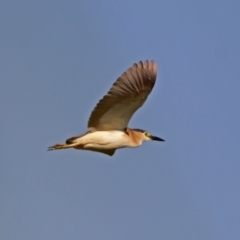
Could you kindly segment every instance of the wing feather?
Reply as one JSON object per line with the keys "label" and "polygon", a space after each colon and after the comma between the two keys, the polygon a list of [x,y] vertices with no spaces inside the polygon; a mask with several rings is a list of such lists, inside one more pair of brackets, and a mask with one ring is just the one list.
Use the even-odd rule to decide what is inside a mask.
{"label": "wing feather", "polygon": [[157,73],[157,65],[154,61],[150,61],[146,60],[148,61],[136,63],[119,77],[113,85],[109,91],[98,103],[92,112],[88,122],[88,127],[90,131],[118,130],[122,130],[127,127],[128,123],[135,111],[143,105],[155,84]]}

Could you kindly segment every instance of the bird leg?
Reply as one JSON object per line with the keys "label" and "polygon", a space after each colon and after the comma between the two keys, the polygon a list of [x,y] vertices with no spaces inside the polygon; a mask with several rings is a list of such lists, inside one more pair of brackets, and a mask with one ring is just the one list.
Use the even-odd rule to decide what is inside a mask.
{"label": "bird leg", "polygon": [[48,151],[57,150],[62,149],[71,148],[77,145],[76,143],[72,144],[56,144],[48,148]]}

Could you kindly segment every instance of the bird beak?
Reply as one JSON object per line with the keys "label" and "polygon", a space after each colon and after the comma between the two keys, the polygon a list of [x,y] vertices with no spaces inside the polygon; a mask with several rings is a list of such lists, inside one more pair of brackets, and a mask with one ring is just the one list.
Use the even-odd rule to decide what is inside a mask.
{"label": "bird beak", "polygon": [[150,136],[151,139],[157,141],[166,141],[164,139],[154,136]]}

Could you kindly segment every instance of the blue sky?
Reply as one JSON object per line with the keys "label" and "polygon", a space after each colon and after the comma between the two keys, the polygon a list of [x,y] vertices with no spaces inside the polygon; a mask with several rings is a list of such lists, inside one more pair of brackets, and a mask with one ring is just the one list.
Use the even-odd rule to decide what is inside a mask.
{"label": "blue sky", "polygon": [[[0,27],[1,31],[0,50],[0,79],[1,83],[0,94],[1,124],[0,179],[1,202],[0,213],[0,238],[10,240],[91,239],[116,240],[127,239],[208,240],[217,239],[240,240],[240,190],[240,150],[239,146],[240,124],[240,30],[239,1],[176,1],[122,1],[0,1]],[[142,128],[166,140],[165,144],[158,142],[144,143],[139,149],[119,149],[113,157],[93,152],[70,150],[47,152],[48,146],[63,142],[69,137],[86,132],[89,115],[98,101],[109,89],[118,76],[135,62],[147,59],[153,59],[158,62],[158,76],[156,84],[146,103],[134,116],[129,126],[135,128]]]}

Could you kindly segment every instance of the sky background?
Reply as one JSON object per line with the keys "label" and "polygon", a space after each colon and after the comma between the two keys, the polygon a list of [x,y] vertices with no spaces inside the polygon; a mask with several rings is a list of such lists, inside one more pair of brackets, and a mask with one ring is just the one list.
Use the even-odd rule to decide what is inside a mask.
{"label": "sky background", "polygon": [[[54,240],[76,239],[99,240],[145,239],[182,240],[240,240],[240,113],[239,109],[240,101],[240,1],[223,0],[199,1],[160,0],[140,1],[127,0],[117,1],[4,1],[0,2],[0,134],[0,197],[0,239],[15,240]],[[118,150],[113,157],[88,151],[67,150],[47,152],[47,148],[56,143],[63,143],[67,138],[86,132],[89,115],[100,98],[106,93],[117,78],[135,62],[153,58],[158,64],[158,76],[156,84],[146,103],[134,116],[129,127],[147,129],[151,134],[164,138],[166,142],[146,142],[140,148]]]}

